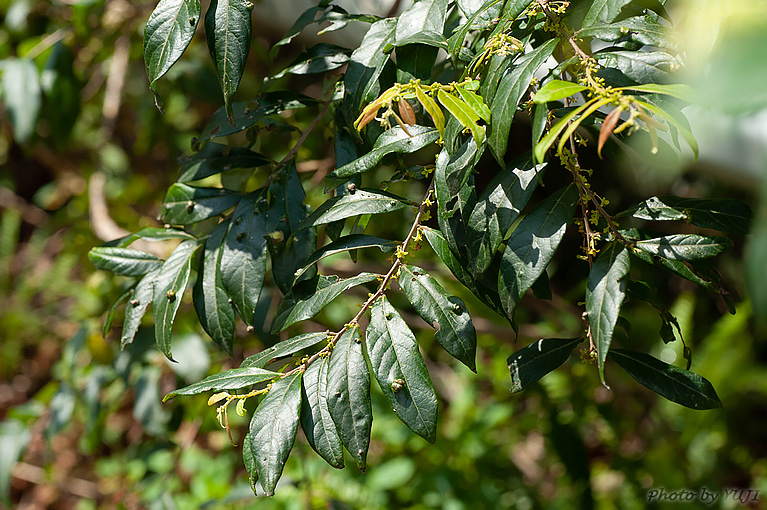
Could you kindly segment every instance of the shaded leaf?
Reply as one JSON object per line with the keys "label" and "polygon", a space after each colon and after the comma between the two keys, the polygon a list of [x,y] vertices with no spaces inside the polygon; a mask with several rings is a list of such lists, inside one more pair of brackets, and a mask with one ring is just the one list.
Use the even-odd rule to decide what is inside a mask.
{"label": "shaded leaf", "polygon": [[363,234],[351,234],[340,238],[318,250],[306,260],[304,267],[297,271],[295,275],[296,281],[314,264],[320,260],[331,255],[347,251],[365,248],[378,248],[385,253],[393,252],[399,244],[398,242]]}
{"label": "shaded leaf", "polygon": [[221,173],[239,169],[255,168],[271,164],[271,159],[245,148],[228,146],[216,143],[207,143],[200,151],[189,156],[179,157],[180,172],[176,182],[186,182],[198,180]]}
{"label": "shaded leaf", "polygon": [[598,23],[611,22],[615,20],[620,14],[623,7],[633,0],[594,0],[585,15],[582,25],[585,29]]}
{"label": "shaded leaf", "polygon": [[115,300],[112,304],[107,312],[107,314],[102,330],[102,336],[106,337],[111,330],[111,328],[116,310],[117,308],[122,302],[127,300],[135,291],[136,285],[133,285]]}
{"label": "shaded leaf", "polygon": [[0,61],[0,96],[7,111],[12,128],[15,141],[22,144],[28,141],[35,133],[37,121],[42,103],[42,97],[39,73],[35,62],[28,59],[8,58]]}
{"label": "shaded leaf", "polygon": [[267,496],[272,496],[294,443],[298,428],[301,399],[301,382],[302,372],[298,371],[293,375],[284,376],[273,383],[269,391],[254,413],[250,423],[249,432],[251,439],[251,447],[255,460],[255,465],[259,480]]}
{"label": "shaded leaf", "polygon": [[640,84],[653,83],[661,83],[669,81],[671,71],[680,66],[679,60],[670,54],[660,51],[631,51],[611,49],[595,53],[594,58],[604,67],[617,69],[629,78]]}
{"label": "shaded leaf", "polygon": [[752,211],[746,203],[739,200],[729,199],[699,199],[670,196],[654,196],[618,215],[621,216],[631,215],[636,218],[659,221],[666,220],[683,220],[696,226],[706,228],[743,235],[749,232],[753,215]]}
{"label": "shaded leaf", "polygon": [[256,482],[258,478],[258,474],[256,469],[255,458],[252,447],[252,440],[249,432],[244,435],[242,449],[243,458],[243,462],[249,477],[251,489],[255,495],[257,495],[256,488]]}
{"label": "shaded leaf", "polygon": [[222,213],[239,202],[242,197],[242,193],[220,188],[211,188],[195,187],[180,183],[175,183],[170,186],[163,201],[160,214],[160,220],[166,223],[177,225],[184,225],[199,222]]}
{"label": "shaded leaf", "polygon": [[163,260],[153,255],[143,251],[131,249],[111,247],[97,247],[90,250],[88,254],[89,260],[99,269],[109,271],[117,275],[126,276],[141,276],[157,269],[162,265]]}
{"label": "shaded leaf", "polygon": [[344,467],[343,448],[338,430],[331,416],[328,404],[328,372],[329,358],[325,356],[318,359],[309,366],[303,375],[303,393],[301,415],[301,424],[307,440],[314,450],[333,467],[340,469]]}
{"label": "shaded leaf", "polygon": [[280,376],[280,374],[254,367],[247,368],[238,368],[228,370],[209,376],[202,380],[180,389],[170,392],[163,399],[163,403],[177,396],[194,395],[209,391],[218,391],[227,390],[232,391],[268,381]]}
{"label": "shaded leaf", "polygon": [[523,390],[560,366],[568,359],[577,344],[583,341],[583,338],[568,339],[551,338],[547,339],[541,339],[517,351],[508,358],[507,363],[510,371],[512,384],[511,392],[516,393]]}
{"label": "shaded leaf", "polygon": [[320,73],[335,69],[345,64],[349,61],[349,54],[352,50],[331,44],[325,43],[319,43],[305,50],[297,57],[284,69],[278,73],[270,77],[267,81],[274,81],[288,74],[311,74]]}
{"label": "shaded leaf", "polygon": [[462,46],[467,35],[477,24],[477,20],[482,18],[485,13],[502,2],[499,0],[487,0],[482,4],[480,8],[468,15],[466,22],[459,27],[453,36],[451,36],[448,42],[448,53],[454,57],[457,56]]}
{"label": "shaded leaf", "polygon": [[278,343],[258,353],[248,357],[241,363],[240,368],[256,367],[261,368],[265,367],[271,360],[296,353],[307,348],[312,347],[329,338],[327,332],[320,332],[318,333],[309,333],[296,336]]}
{"label": "shaded leaf", "polygon": [[200,18],[201,8],[199,0],[160,0],[148,19],[144,29],[144,37],[143,48],[145,65],[150,87],[154,87],[155,82],[166,73],[185,51],[192,39]]}
{"label": "shaded leaf", "polygon": [[22,422],[12,419],[8,419],[0,422],[0,502],[6,502],[10,503],[10,492],[13,469],[19,459],[20,460],[31,438],[31,434],[28,428]]}
{"label": "shaded leaf", "polygon": [[635,248],[664,258],[684,261],[712,257],[732,247],[732,241],[725,237],[708,237],[692,234],[677,234],[657,238],[637,241],[634,245]]}
{"label": "shaded leaf", "polygon": [[670,365],[644,353],[620,349],[610,349],[609,357],[639,383],[671,401],[690,408],[700,410],[721,408],[722,404],[710,382],[698,374]]}
{"label": "shaded leaf", "polygon": [[459,297],[449,295],[432,277],[416,266],[402,265],[398,283],[418,314],[430,325],[436,329],[435,338],[446,351],[475,372],[476,342],[476,333],[467,309],[463,301]]}
{"label": "shaded leaf", "polygon": [[437,410],[437,400],[433,386],[413,333],[397,311],[388,301],[386,296],[382,296],[372,304],[370,324],[367,329],[367,349],[373,372],[381,389],[398,417],[414,432],[433,444],[436,440]]}

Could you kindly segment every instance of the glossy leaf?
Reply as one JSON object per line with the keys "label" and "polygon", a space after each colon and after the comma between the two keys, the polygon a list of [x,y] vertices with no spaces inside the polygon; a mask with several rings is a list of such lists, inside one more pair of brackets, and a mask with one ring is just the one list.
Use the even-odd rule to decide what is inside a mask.
{"label": "glossy leaf", "polygon": [[572,219],[578,196],[576,185],[572,184],[547,198],[523,218],[512,234],[503,252],[499,274],[498,285],[501,302],[508,317],[512,318],[516,307],[526,292],[545,271],[561,241],[568,224]]}
{"label": "glossy leaf", "polygon": [[194,306],[201,325],[214,342],[232,356],[233,350],[233,342],[236,326],[236,317],[235,310],[224,287],[220,269],[223,252],[223,247],[230,224],[229,222],[223,222],[215,227],[206,241],[193,291]]}
{"label": "glossy leaf", "polygon": [[361,173],[366,172],[376,166],[383,157],[392,153],[412,153],[438,140],[439,132],[433,128],[415,125],[408,128],[409,136],[399,125],[381,134],[376,141],[372,150],[359,158],[337,169],[329,175],[330,180],[337,179],[346,180],[352,176]]}
{"label": "glossy leaf", "polygon": [[378,275],[367,273],[362,273],[351,278],[341,279],[334,275],[330,276],[319,275],[312,279],[300,283],[289,293],[285,297],[278,309],[271,328],[272,333],[277,333],[300,321],[308,319],[314,316],[328,304],[341,294],[352,287],[376,280]]}
{"label": "glossy leaf", "polygon": [[202,221],[222,213],[239,202],[242,197],[242,193],[220,188],[209,188],[195,187],[180,183],[176,183],[170,186],[163,201],[160,214],[160,220],[166,223],[176,225],[186,225]]}
{"label": "glossy leaf", "polygon": [[105,243],[104,246],[120,247],[123,248],[128,246],[137,240],[141,239],[149,241],[162,241],[172,239],[197,239],[194,235],[188,233],[181,230],[170,228],[166,228],[146,227],[133,234]]}
{"label": "glossy leaf", "polygon": [[308,258],[303,268],[302,268],[295,273],[296,281],[309,269],[320,260],[331,255],[347,251],[366,248],[378,248],[385,253],[393,252],[399,244],[398,242],[363,234],[353,234],[344,236],[316,251],[313,255]]}
{"label": "glossy leaf", "polygon": [[440,102],[463,127],[470,130],[476,145],[480,145],[485,140],[485,129],[477,124],[479,116],[472,108],[463,101],[448,93],[440,89],[437,95]]}
{"label": "glossy leaf", "polygon": [[275,75],[270,77],[269,82],[283,77],[288,74],[311,74],[320,73],[339,68],[348,62],[350,50],[336,45],[324,43],[320,43],[310,47],[304,51],[298,56],[284,69]]}
{"label": "glossy leaf", "polygon": [[198,152],[189,156],[183,156],[179,158],[180,172],[177,182],[188,182],[203,179],[210,176],[233,170],[255,168],[271,164],[271,160],[262,155],[245,148],[235,147],[214,143],[208,143]]}
{"label": "glossy leaf", "polygon": [[593,264],[587,281],[586,298],[586,308],[590,333],[597,349],[600,378],[604,385],[604,364],[612,339],[613,333],[626,293],[630,263],[627,250],[617,242],[613,242],[601,252]]}
{"label": "glossy leaf", "polygon": [[125,308],[125,316],[121,336],[121,348],[125,348],[126,345],[132,343],[136,333],[141,324],[141,320],[153,298],[153,282],[159,273],[159,269],[146,275],[139,281],[134,290],[129,297],[128,302]]}
{"label": "glossy leaf", "polygon": [[252,31],[252,21],[251,12],[254,5],[248,0],[211,0],[205,18],[205,28],[208,47],[217,71],[224,100],[226,114],[231,124],[235,123],[231,100],[236,91],[242,77],[250,48]]}
{"label": "glossy leaf", "polygon": [[437,129],[441,138],[444,134],[445,122],[444,115],[441,109],[430,95],[427,95],[420,87],[416,87],[416,96],[426,112],[431,116],[434,125]]}
{"label": "glossy leaf", "polygon": [[538,175],[546,165],[542,164],[534,165],[529,156],[524,156],[508,164],[504,170],[499,172],[483,192],[469,218],[467,236],[467,244],[470,254],[474,257],[475,263],[472,267],[473,277],[478,277],[486,271],[512,224],[527,203],[538,182]]}
{"label": "glossy leaf", "polygon": [[677,49],[681,44],[680,37],[666,26],[645,16],[635,16],[612,23],[598,23],[578,31],[578,37],[596,38],[609,42],[629,40],[640,44],[672,49]]}
{"label": "glossy leaf", "polygon": [[569,97],[577,93],[589,89],[586,86],[567,81],[559,80],[551,80],[538,90],[534,97],[534,102],[539,104],[562,99]]}
{"label": "glossy leaf", "polygon": [[316,345],[329,337],[327,332],[302,334],[280,342],[258,353],[248,357],[241,363],[240,368],[247,368],[251,367],[264,368],[271,360],[296,353],[300,351]]}
{"label": "glossy leaf", "polygon": [[636,249],[648,252],[654,255],[669,259],[684,261],[713,257],[732,247],[732,241],[725,237],[708,237],[692,234],[678,234],[637,241],[634,245]]}
{"label": "glossy leaf", "polygon": [[475,365],[476,349],[476,333],[465,304],[460,298],[448,294],[439,283],[417,266],[402,265],[398,283],[418,314],[430,325],[436,329],[435,338],[446,351],[473,371],[476,371]]}
{"label": "glossy leaf", "polygon": [[564,131],[571,125],[571,121],[598,100],[595,98],[571,111],[564,117],[558,120],[542,138],[534,148],[535,161],[543,162],[547,152],[556,139]]}
{"label": "glossy leaf", "polygon": [[328,409],[340,435],[342,443],[352,456],[360,469],[365,472],[367,451],[369,447],[372,422],[372,410],[370,398],[370,377],[364,355],[358,327],[352,327],[344,332],[336,343],[330,356],[327,374],[327,399]]}
{"label": "glossy leaf", "polygon": [[373,372],[381,389],[398,417],[414,432],[433,444],[436,440],[437,410],[437,400],[433,386],[413,333],[397,311],[388,301],[386,296],[382,296],[372,305],[370,323],[367,329],[367,348]]}
{"label": "glossy leaf", "polygon": [[303,393],[301,415],[301,425],[308,442],[316,452],[332,466],[339,469],[344,468],[343,447],[338,430],[331,416],[328,404],[328,374],[329,357],[321,357],[307,368],[302,379],[303,385]]}
{"label": "glossy leaf", "polygon": [[589,27],[598,23],[611,22],[615,20],[620,14],[623,7],[633,0],[594,0],[585,15],[582,25],[585,28]]}
{"label": "glossy leaf", "polygon": [[172,361],[171,348],[171,336],[172,326],[191,272],[192,257],[199,246],[198,242],[189,240],[181,243],[173,252],[163,264],[152,283],[153,291],[152,303],[155,326],[155,339],[159,348]]}
{"label": "glossy leaf", "polygon": [[268,381],[280,376],[280,374],[254,367],[225,370],[213,375],[209,376],[202,380],[180,389],[170,392],[163,399],[163,403],[177,396],[194,395],[209,391],[220,391],[227,390],[232,391]]}
{"label": "glossy leaf", "polygon": [[258,478],[258,474],[256,469],[255,458],[252,447],[252,440],[249,432],[244,435],[242,450],[243,458],[243,462],[249,477],[250,485],[254,495],[257,495],[256,488],[256,482]]}
{"label": "glossy leaf", "polygon": [[502,164],[505,156],[511,124],[519,103],[528,87],[536,71],[551,56],[559,41],[558,39],[552,39],[516,60],[514,66],[507,72],[503,74],[490,106],[491,112],[491,121],[488,133],[488,143],[491,151],[498,162]]}
{"label": "glossy leaf", "polygon": [[22,144],[26,142],[35,134],[36,126],[42,103],[42,97],[39,72],[34,61],[27,59],[8,58],[0,61],[0,96],[7,111],[12,128],[15,141]]}
{"label": "glossy leaf", "polygon": [[395,41],[400,42],[416,34],[431,33],[436,34],[441,36],[443,32],[449,0],[416,0],[403,12],[399,16],[395,32]]}
{"label": "glossy leaf", "polygon": [[246,325],[253,326],[253,318],[263,285],[266,271],[266,241],[263,237],[268,234],[265,210],[266,205],[261,192],[256,191],[242,199],[232,215],[231,226],[224,243],[220,266],[223,286]]}
{"label": "glossy leaf", "polygon": [[255,461],[255,465],[259,480],[267,496],[272,496],[294,443],[298,428],[301,400],[301,382],[302,372],[298,371],[296,374],[283,377],[274,382],[270,390],[256,410],[250,422],[249,433],[251,437],[251,446]]}
{"label": "glossy leaf", "polygon": [[746,203],[739,200],[729,199],[699,199],[670,196],[655,196],[620,214],[620,216],[631,215],[636,218],[655,221],[670,220],[683,220],[696,226],[706,228],[743,235],[749,232],[753,215],[752,211]]}
{"label": "glossy leaf", "polygon": [[339,220],[364,214],[379,214],[391,212],[412,205],[407,200],[387,192],[371,189],[354,189],[343,195],[331,198],[326,201],[300,224],[301,229],[324,224]]}
{"label": "glossy leaf", "polygon": [[107,247],[97,247],[90,250],[88,257],[93,264],[99,269],[109,271],[117,275],[126,276],[141,276],[157,269],[162,265],[163,260],[153,255],[143,251],[125,248]]}
{"label": "glossy leaf", "polygon": [[681,64],[679,60],[670,54],[660,51],[642,51],[608,50],[610,51],[597,52],[594,56],[598,63],[607,68],[615,68],[631,79],[640,84],[669,82],[670,72]]}
{"label": "glossy leaf", "polygon": [[510,371],[512,384],[511,392],[516,393],[523,390],[560,366],[568,359],[574,349],[584,339],[580,338],[570,339],[548,338],[550,339],[541,339],[517,351],[508,358],[507,363]]}
{"label": "glossy leaf", "polygon": [[647,354],[643,353],[620,349],[610,349],[609,357],[639,383],[671,401],[689,408],[701,410],[721,408],[722,404],[711,383],[700,375],[665,363]]}
{"label": "glossy leaf", "polygon": [[200,18],[201,8],[199,0],[161,0],[150,15],[144,29],[144,60],[150,87],[172,67],[185,51],[192,39]]}

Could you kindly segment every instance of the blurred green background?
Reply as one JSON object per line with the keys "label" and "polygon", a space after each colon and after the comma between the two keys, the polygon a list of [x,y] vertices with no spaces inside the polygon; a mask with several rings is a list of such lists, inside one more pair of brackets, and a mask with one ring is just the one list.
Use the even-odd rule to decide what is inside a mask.
{"label": "blurred green background", "polygon": [[[596,170],[594,183],[618,211],[654,194],[742,198],[759,212],[752,237],[735,237],[735,249],[719,258],[720,269],[739,311],[730,316],[720,298],[679,280],[633,268],[659,289],[693,350],[693,370],[711,380],[725,406],[722,410],[697,412],[661,399],[609,365],[610,392],[599,384],[595,368],[574,357],[527,392],[511,396],[506,357],[538,337],[578,336],[585,263],[561,255],[549,270],[555,297],[550,302],[527,300],[517,316],[522,328],[516,342],[509,325],[463,291],[425,245],[416,262],[442,276],[441,283],[467,301],[479,334],[478,374],[473,374],[438,349],[428,328],[417,334],[441,403],[437,445],[428,444],[401,425],[378,390],[373,390],[374,426],[367,474],[328,467],[299,436],[275,498],[253,498],[238,448],[232,447],[203,396],[159,402],[164,393],[236,362],[278,340],[265,333],[239,335],[234,361],[213,347],[198,325],[188,295],[174,326],[174,354],[181,363],[169,365],[155,348],[149,321],[130,348],[120,352],[116,333],[101,337],[101,324],[112,301],[121,294],[128,281],[94,270],[86,251],[106,240],[152,225],[165,189],[177,177],[176,157],[191,152],[190,143],[222,101],[202,33],[159,85],[166,113],[157,112],[142,64],[142,29],[155,1],[99,0],[0,0],[0,428],[0,508],[36,509],[441,508],[451,509],[540,508],[664,508],[678,505],[647,503],[648,490],[749,488],[763,491],[752,508],[763,508],[767,499],[767,329],[767,199],[767,178],[767,104],[764,53],[767,43],[765,1],[678,1],[668,6],[688,42],[689,65],[682,77],[701,90],[703,107],[686,110],[702,148],[700,160],[653,160],[612,150],[605,160],[584,161]],[[631,325],[614,342],[680,364],[682,346],[661,341],[659,317],[649,306],[631,302],[621,313]],[[255,96],[262,78],[292,59],[306,41],[299,39],[272,61],[267,51],[286,29],[259,22],[257,14],[249,65],[237,98]],[[332,134],[317,129],[301,150],[309,204],[322,202],[321,174]],[[325,310],[315,321],[333,327],[344,323],[365,294],[361,288]],[[293,79],[276,85],[319,96],[322,83]],[[397,238],[408,217],[405,212],[371,234]],[[347,258],[334,258],[326,266],[327,271],[356,271]],[[420,184],[396,184],[392,191],[420,198]],[[232,416],[235,442],[242,439],[248,420]],[[385,263],[363,253],[358,264],[369,270]],[[315,114],[308,111],[288,120],[304,127]],[[721,498],[713,508],[738,508],[739,502]],[[289,146],[295,132],[272,135]],[[579,239],[572,236],[564,244],[572,255]],[[166,254],[170,247],[156,243],[149,248]],[[273,313],[267,296],[262,313]],[[422,328],[415,314],[405,319]]]}

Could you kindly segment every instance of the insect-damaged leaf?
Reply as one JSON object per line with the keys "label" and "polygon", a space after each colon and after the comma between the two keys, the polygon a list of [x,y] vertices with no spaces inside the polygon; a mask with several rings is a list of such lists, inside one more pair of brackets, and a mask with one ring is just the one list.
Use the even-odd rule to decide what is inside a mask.
{"label": "insect-damaged leaf", "polygon": [[301,415],[301,422],[302,428],[309,443],[316,452],[332,466],[339,469],[344,467],[343,448],[338,430],[331,416],[328,404],[328,374],[329,357],[321,357],[309,366],[303,375],[303,393]]}
{"label": "insect-damaged leaf", "polygon": [[302,372],[298,371],[294,374],[283,377],[274,382],[271,388],[256,410],[251,420],[249,431],[251,438],[251,447],[259,480],[267,496],[272,496],[294,443],[298,427],[301,399],[301,380]]}
{"label": "insect-damaged leaf", "polygon": [[597,348],[599,372],[602,383],[604,384],[604,364],[612,339],[613,333],[618,316],[626,294],[630,264],[628,251],[619,242],[613,242],[598,256],[593,265],[587,281],[586,298],[586,307],[590,333]]}
{"label": "insect-damaged leaf", "polygon": [[222,213],[239,202],[242,197],[242,193],[220,188],[213,188],[195,187],[180,183],[175,183],[169,188],[163,201],[160,216],[161,221],[175,225],[185,225],[199,222]]}
{"label": "insect-damaged leaf", "polygon": [[577,344],[581,342],[583,338],[567,339],[541,339],[517,351],[508,358],[507,362],[510,372],[512,384],[511,393],[519,392],[562,365],[570,355]]}
{"label": "insect-damaged leaf", "polygon": [[327,378],[328,382],[327,395],[328,409],[337,428],[343,444],[355,460],[358,467],[364,472],[366,465],[366,458],[369,445],[372,422],[372,410],[370,398],[370,378],[359,334],[359,328],[355,326],[345,331],[337,341],[330,357]]}
{"label": "insect-damaged leaf", "polygon": [[689,408],[701,410],[721,408],[722,404],[710,382],[698,374],[670,365],[644,353],[620,349],[610,349],[609,357],[639,383],[669,400]]}
{"label": "insect-damaged leaf", "polygon": [[637,241],[634,245],[635,249],[645,251],[654,255],[668,259],[684,261],[713,257],[732,247],[733,243],[728,237],[708,237],[692,234],[677,234]]}
{"label": "insect-damaged leaf", "polygon": [[192,39],[200,18],[201,8],[199,0],[161,0],[148,18],[144,31],[144,58],[147,75],[152,88],[156,81],[166,73],[185,51]]}
{"label": "insect-damaged leaf", "polygon": [[177,396],[194,395],[209,391],[235,390],[265,382],[279,376],[281,374],[254,367],[227,370],[210,376],[189,386],[168,393],[163,399],[164,402],[169,400]]}
{"label": "insect-damaged leaf", "polygon": [[706,228],[743,235],[748,233],[751,225],[753,213],[747,204],[739,200],[729,199],[699,199],[670,196],[654,196],[618,215],[621,216],[631,215],[636,218],[648,220],[662,221],[667,220],[682,220],[699,227]]}
{"label": "insect-damaged leaf", "polygon": [[436,439],[437,409],[437,401],[433,386],[413,333],[394,307],[390,304],[385,296],[381,296],[371,307],[371,321],[367,330],[367,348],[373,372],[383,392],[395,413],[411,430],[433,444]]}
{"label": "insect-damaged leaf", "polygon": [[157,269],[163,264],[163,260],[153,255],[143,251],[131,249],[110,247],[97,247],[90,250],[88,257],[93,264],[99,269],[106,270],[118,275],[125,276],[141,276]]}
{"label": "insect-damaged leaf", "polygon": [[440,284],[423,270],[415,266],[402,265],[398,283],[418,314],[429,324],[438,329],[434,337],[446,351],[475,372],[476,342],[476,333],[466,306],[460,298],[447,294]]}

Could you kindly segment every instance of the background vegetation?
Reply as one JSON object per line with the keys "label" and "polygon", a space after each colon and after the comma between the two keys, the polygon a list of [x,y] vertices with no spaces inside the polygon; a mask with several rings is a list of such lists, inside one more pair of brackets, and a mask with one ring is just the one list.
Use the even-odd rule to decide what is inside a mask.
{"label": "background vegetation", "polygon": [[[240,335],[233,360],[220,351],[211,351],[186,297],[174,329],[174,356],[180,363],[170,365],[155,347],[151,324],[140,329],[132,348],[121,352],[116,334],[101,336],[101,320],[126,283],[94,269],[85,255],[94,244],[153,225],[164,190],[176,179],[178,156],[190,153],[190,143],[220,104],[220,91],[203,40],[195,38],[187,56],[159,84],[166,114],[160,115],[148,90],[142,55],[142,26],[156,2],[0,0],[0,69],[2,73],[0,149],[0,496],[8,508],[247,508],[254,504],[239,450],[232,447],[203,396],[159,403],[162,394],[236,362],[278,339],[264,331]],[[763,210],[751,238],[734,236],[735,248],[718,261],[739,313],[730,316],[719,298],[675,278],[650,282],[661,290],[694,353],[693,369],[709,378],[726,407],[699,413],[660,399],[615,370],[609,374],[612,391],[603,389],[592,367],[572,360],[525,393],[511,395],[507,356],[540,336],[578,336],[581,326],[580,313],[564,293],[586,274],[570,260],[553,261],[554,296],[550,304],[525,303],[518,315],[520,338],[459,286],[435,257],[427,267],[468,303],[480,338],[476,375],[441,352],[428,331],[418,335],[441,403],[436,447],[409,432],[390,411],[383,395],[373,391],[374,426],[367,476],[353,469],[332,470],[302,441],[297,442],[275,497],[258,501],[264,508],[583,508],[644,508],[649,488],[718,490],[733,487],[767,490],[767,442],[762,430],[767,420],[767,373],[764,320],[767,315],[767,224]],[[689,41],[687,80],[707,94],[706,106],[690,113],[702,150],[699,162],[654,160],[612,154],[582,164],[596,169],[594,182],[619,210],[655,194],[743,198],[759,211],[759,191],[765,187],[765,83],[761,52],[766,47],[763,2],[731,2],[726,8],[714,2],[674,3],[668,7]],[[238,97],[253,97],[263,77],[291,60],[307,42],[297,39],[272,59],[267,49],[284,34],[257,17],[250,57]],[[633,303],[624,310],[635,347],[669,361],[681,357],[681,345],[662,343],[659,317],[649,306]],[[322,177],[328,170],[328,133],[318,132],[302,148],[308,203],[322,202]],[[318,319],[337,323],[352,313],[362,294],[353,295]],[[317,97],[319,85],[293,76],[284,86]],[[241,440],[248,421],[232,415],[235,442]],[[347,258],[337,260],[335,272],[354,271]],[[274,128],[289,147],[296,134]],[[514,124],[520,139],[529,140],[528,126]],[[291,122],[308,125],[313,114],[301,114]],[[167,254],[171,247],[158,243],[149,248]],[[361,254],[359,263],[381,271]],[[407,188],[392,189],[408,197]]]}

